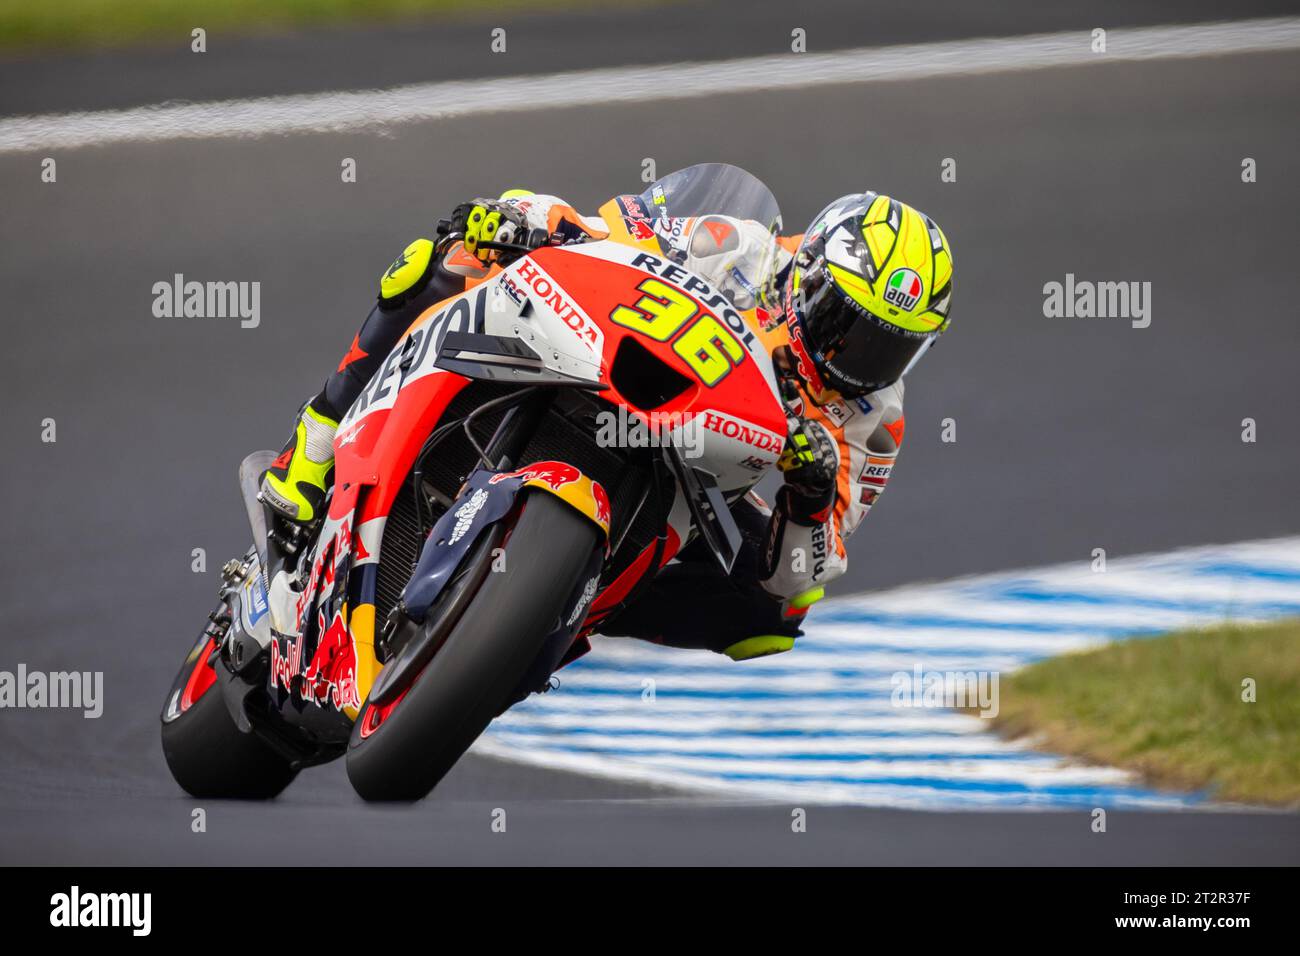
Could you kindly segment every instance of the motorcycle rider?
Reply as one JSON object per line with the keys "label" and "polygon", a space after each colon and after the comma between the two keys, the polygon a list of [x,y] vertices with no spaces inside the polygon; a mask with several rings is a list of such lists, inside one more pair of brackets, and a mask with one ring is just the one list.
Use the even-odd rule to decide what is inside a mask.
{"label": "motorcycle rider", "polygon": [[439,242],[417,238],[383,273],[376,303],[334,373],[302,410],[293,435],[262,480],[263,499],[289,520],[308,523],[319,515],[332,479],[334,434],[340,420],[408,328],[425,309],[486,277],[498,253],[480,243],[559,244],[622,236],[646,239],[652,230],[662,251],[732,296],[739,309],[757,308],[760,336],[771,351],[789,416],[789,436],[780,463],[785,480],[771,509],[752,493],[731,507],[744,541],[728,577],[699,542],[687,546],[630,603],[599,622],[596,629],[607,636],[629,636],[677,647],[710,649],[739,661],[791,649],[807,610],[847,567],[846,543],[886,486],[904,436],[903,377],[948,326],[953,266],[947,239],[932,219],[898,200],[871,191],[844,196],[825,207],[802,236],[774,237],[759,223],[710,214],[685,220],[654,219],[639,196],[622,196],[601,208],[602,218],[585,217],[557,197],[511,189],[498,200],[479,199],[459,205],[439,226]]}

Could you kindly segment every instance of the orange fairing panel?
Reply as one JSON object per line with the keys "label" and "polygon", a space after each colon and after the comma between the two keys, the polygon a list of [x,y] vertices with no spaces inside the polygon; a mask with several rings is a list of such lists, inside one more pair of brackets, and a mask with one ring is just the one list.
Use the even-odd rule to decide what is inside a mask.
{"label": "orange fairing panel", "polygon": [[609,239],[654,253],[660,252],[658,240],[647,222],[634,220],[630,222],[624,218],[616,200],[612,199],[599,208],[598,213],[609,229]]}

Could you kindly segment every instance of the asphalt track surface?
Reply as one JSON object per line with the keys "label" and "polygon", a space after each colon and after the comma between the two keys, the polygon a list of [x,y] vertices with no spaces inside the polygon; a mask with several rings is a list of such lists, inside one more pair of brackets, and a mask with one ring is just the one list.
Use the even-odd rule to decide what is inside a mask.
{"label": "asphalt track surface", "polygon": [[[1300,532],[1293,488],[1300,460],[1296,411],[1294,270],[1300,53],[1069,68],[609,108],[471,117],[366,134],[91,148],[58,156],[58,184],[40,184],[37,155],[0,155],[0,289],[6,309],[0,494],[7,503],[0,583],[5,613],[0,669],[103,670],[107,704],[98,721],[59,711],[5,711],[0,717],[0,863],[435,863],[1294,864],[1300,861],[1300,815],[1252,813],[1112,813],[1107,835],[1092,834],[1087,813],[951,814],[813,806],[806,834],[791,834],[789,806],[730,803],[467,757],[432,798],[406,809],[364,807],[349,790],[341,763],[307,772],[272,806],[207,801],[208,833],[190,833],[192,802],[170,781],[158,747],[157,714],[166,688],[214,595],[217,567],[247,544],[233,474],[244,452],[281,442],[297,404],[335,363],[369,304],[376,276],[397,250],[458,200],[520,183],[557,192],[586,207],[636,183],[644,156],[665,170],[706,159],[739,162],[766,180],[782,200],[789,223],[805,222],[829,195],[872,184],[906,197],[945,224],[958,260],[957,322],[908,387],[908,439],[889,492],[855,541],[846,591],[1043,563],[1253,538]],[[1044,319],[1041,286],[1070,272],[1087,279],[1152,281],[1152,326],[1135,330],[1123,319]],[[262,281],[261,326],[245,330],[233,319],[154,319],[151,285],[180,271],[189,279]],[[343,156],[358,159],[359,183],[338,182]],[[942,158],[958,159],[958,182],[939,182]],[[1259,161],[1259,183],[1240,183],[1245,156]],[[1258,442],[1240,442],[1242,418],[1257,419]],[[207,573],[191,572],[191,549],[206,548]],[[57,443],[41,443],[42,419],[57,420]],[[956,419],[957,442],[940,442],[942,419]],[[507,810],[507,833],[491,832],[491,811]]]}

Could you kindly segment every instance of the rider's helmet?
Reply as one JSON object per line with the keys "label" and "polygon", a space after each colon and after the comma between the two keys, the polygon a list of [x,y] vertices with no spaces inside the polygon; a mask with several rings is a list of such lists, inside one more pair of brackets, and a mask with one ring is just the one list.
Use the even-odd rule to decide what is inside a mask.
{"label": "rider's helmet", "polygon": [[934,221],[909,205],[871,191],[837,199],[813,220],[795,255],[784,290],[784,304],[791,344],[802,376],[815,390],[832,389],[849,398],[859,397],[901,379],[948,326],[953,266],[947,239]]}

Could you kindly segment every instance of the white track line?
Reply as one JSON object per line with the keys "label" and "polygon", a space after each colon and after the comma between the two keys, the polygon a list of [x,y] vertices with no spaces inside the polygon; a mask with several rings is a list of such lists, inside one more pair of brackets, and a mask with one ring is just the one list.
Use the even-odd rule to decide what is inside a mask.
{"label": "white track line", "polygon": [[[1132,631],[1273,618],[1300,611],[1300,536],[1115,559],[1104,573],[1094,573],[1091,560],[906,587],[828,601],[813,611],[796,652],[738,665],[706,652],[676,651],[628,640],[597,638],[592,654],[561,672],[558,691],[525,701],[495,722],[474,749],[492,756],[624,780],[637,780],[749,799],[791,799],[946,809],[1084,806],[1203,806],[1204,794],[1160,793],[1118,769],[1082,765],[1031,749],[1029,741],[1000,739],[979,719],[942,708],[903,706],[893,699],[894,675],[944,671],[1006,673],[1037,659],[1131,635]],[[654,698],[644,697],[647,678],[654,680]]]}
{"label": "white track line", "polygon": [[833,84],[899,80],[1111,62],[1300,49],[1300,18],[1276,18],[1225,23],[1107,30],[1107,52],[1092,53],[1090,31],[854,49],[825,53],[786,54],[713,62],[612,68],[541,75],[411,85],[389,89],[309,94],[191,104],[150,106],[124,110],[21,117],[0,120],[0,153],[71,148],[115,143],[344,131],[484,113],[693,98],[759,90],[786,90]]}

